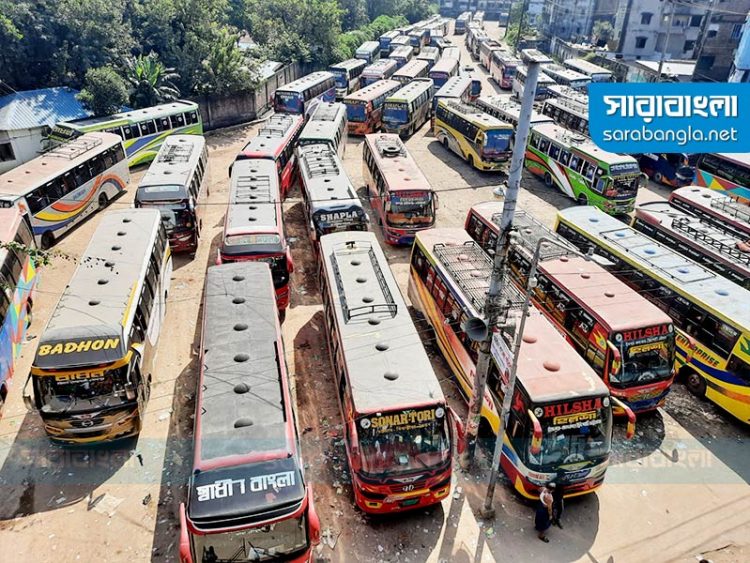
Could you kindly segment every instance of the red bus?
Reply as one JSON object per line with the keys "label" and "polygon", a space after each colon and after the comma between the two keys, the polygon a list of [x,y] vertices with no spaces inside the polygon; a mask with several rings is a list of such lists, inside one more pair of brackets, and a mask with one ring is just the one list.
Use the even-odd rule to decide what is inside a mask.
{"label": "red bus", "polygon": [[515,75],[517,67],[522,64],[522,61],[506,51],[499,50],[491,52],[490,66],[489,70],[492,77],[502,89],[511,90],[513,79]]}
{"label": "red bus", "polygon": [[435,223],[438,198],[428,181],[398,135],[394,134],[367,134],[363,146],[363,174],[372,208],[383,231],[385,241],[390,244],[403,245],[411,245],[417,231],[432,227]]}
{"label": "red bus", "polygon": [[422,508],[440,502],[450,494],[452,467],[452,445],[460,435],[460,425],[447,404],[437,378],[386,258],[373,232],[340,232],[321,236],[320,284],[335,388],[344,424],[346,451],[352,474],[352,486],[357,507],[368,513],[382,514]]}
{"label": "red bus", "polygon": [[343,102],[346,106],[348,122],[348,133],[356,135],[364,135],[378,131],[382,125],[382,112],[385,99],[401,88],[401,84],[394,80],[381,80],[364,87],[344,98]]}
{"label": "red bus", "polygon": [[269,159],[275,161],[281,192],[282,200],[293,186],[297,178],[296,160],[294,148],[305,123],[305,116],[295,114],[277,114],[270,117],[258,132],[257,136],[250,140],[236,157],[236,161],[247,159]]}
{"label": "red bus", "polygon": [[[671,318],[659,308],[597,264],[572,254],[567,255],[556,246],[543,256],[537,272],[538,284],[532,295],[534,304],[566,335],[568,340],[609,388],[611,394],[624,402],[636,413],[651,411],[663,404],[674,379],[675,332]],[[514,220],[519,242],[511,247],[509,262],[512,277],[519,287],[525,288],[534,250],[540,237],[559,238],[554,233],[523,211],[517,211]],[[474,205],[468,213],[465,227],[470,236],[487,251],[494,252],[503,203],[491,201]]]}
{"label": "red bus", "polygon": [[193,470],[189,480],[187,504],[180,504],[180,529],[179,551],[181,563],[282,560],[302,563],[312,561],[314,546],[319,543],[320,523],[314,507],[312,489],[305,481],[282,337],[273,294],[271,275],[267,265],[244,263],[209,267],[206,279],[201,340],[200,373],[196,396]]}
{"label": "red bus", "polygon": [[670,205],[698,217],[704,222],[710,224],[726,233],[746,240],[750,238],[750,206],[731,197],[726,192],[698,186],[687,186],[672,191],[669,197]]}
{"label": "red bus", "polygon": [[284,312],[289,302],[289,282],[293,267],[290,249],[286,240],[278,182],[273,163],[265,159],[239,161],[234,164],[231,175],[229,204],[226,214],[222,241],[218,251],[217,264],[229,262],[252,261],[267,262],[270,266],[279,309]]}

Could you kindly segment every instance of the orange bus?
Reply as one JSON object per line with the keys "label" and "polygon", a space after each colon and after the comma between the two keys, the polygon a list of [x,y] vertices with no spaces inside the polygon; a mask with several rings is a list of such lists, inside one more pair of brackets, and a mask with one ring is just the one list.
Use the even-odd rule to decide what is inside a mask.
{"label": "orange bus", "polygon": [[293,267],[290,249],[286,240],[278,180],[276,176],[273,162],[267,159],[255,159],[235,162],[231,173],[229,202],[224,224],[224,230],[216,261],[217,265],[228,262],[259,261],[269,263],[275,288],[278,308],[283,312],[289,304],[289,282]]}
{"label": "orange bus", "polygon": [[355,135],[363,135],[378,131],[382,125],[382,112],[385,99],[402,87],[396,80],[381,80],[362,88],[344,98],[343,102],[346,106],[348,123],[348,133]]}
{"label": "orange bus", "polygon": [[460,433],[460,425],[446,402],[438,380],[384,253],[373,232],[341,232],[321,236],[319,283],[321,289],[335,389],[344,423],[344,439],[356,505],[366,513],[383,514],[423,508],[440,502],[450,494],[452,467],[452,447]]}
{"label": "orange bus", "polygon": [[372,207],[387,243],[397,245],[410,245],[413,241],[416,232],[433,226],[435,222],[438,199],[431,186],[413,158],[409,154],[402,140],[395,134],[367,134],[363,146],[363,175]]}
{"label": "orange bus", "polygon": [[[674,379],[675,333],[671,317],[599,265],[573,254],[567,255],[555,246],[538,265],[538,283],[532,295],[534,304],[565,334],[572,345],[610,389],[610,393],[624,402],[636,413],[651,411],[663,404]],[[540,237],[559,238],[554,233],[523,211],[516,211],[513,224],[518,230],[519,244],[512,245],[509,260],[511,275],[519,287],[524,289],[536,245]],[[470,236],[490,253],[494,253],[503,203],[491,201],[474,205],[468,213],[465,227]]]}
{"label": "orange bus", "polygon": [[[517,379],[503,442],[501,466],[515,490],[525,498],[536,498],[541,486],[553,481],[564,486],[564,496],[577,496],[593,492],[603,484],[610,456],[613,425],[612,405],[619,405],[629,416],[627,437],[632,437],[635,429],[635,416],[629,408],[612,396],[606,386],[583,359],[567,344],[557,328],[538,311],[532,310],[526,321],[517,364]],[[468,338],[464,331],[467,319],[482,317],[492,269],[492,260],[462,228],[440,228],[417,232],[411,256],[408,294],[415,309],[421,313],[434,331],[437,344],[466,398],[473,395],[473,377],[478,357],[478,343]],[[499,414],[512,360],[512,343],[507,335],[495,331],[486,391],[481,412],[480,429],[485,428],[495,434],[499,431]],[[511,283],[502,290],[514,309],[520,308],[523,298]],[[519,322],[517,310],[508,320]]]}
{"label": "orange bus", "polygon": [[305,114],[275,114],[268,119],[258,132],[257,136],[250,140],[237,156],[235,161],[247,159],[269,159],[275,162],[279,181],[281,197],[283,199],[295,183],[297,175],[296,160],[294,149],[305,123]]}

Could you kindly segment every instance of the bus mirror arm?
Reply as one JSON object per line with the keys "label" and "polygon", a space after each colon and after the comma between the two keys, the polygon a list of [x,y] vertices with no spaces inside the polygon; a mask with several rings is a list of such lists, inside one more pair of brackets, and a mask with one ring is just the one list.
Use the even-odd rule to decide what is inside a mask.
{"label": "bus mirror arm", "polygon": [[527,414],[532,424],[532,439],[530,447],[530,453],[535,456],[539,455],[541,453],[542,439],[543,435],[541,425],[538,419],[530,409],[528,409]]}
{"label": "bus mirror arm", "polygon": [[290,274],[294,272],[294,266],[292,258],[291,251],[288,247],[286,253],[287,269]]}
{"label": "bus mirror arm", "polygon": [[610,371],[615,374],[619,373],[622,365],[622,357],[620,352],[615,345],[611,342],[607,340],[607,345],[612,353],[612,360],[610,363]]}
{"label": "bus mirror arm", "polygon": [[448,406],[448,413],[452,429],[454,434],[454,441],[457,447],[457,451],[459,454],[463,453],[465,443],[464,439],[465,433],[465,428],[458,415],[452,407]]}
{"label": "bus mirror arm", "polygon": [[359,446],[356,429],[355,421],[353,419],[348,422],[348,430],[351,455],[351,466],[352,471],[359,471],[361,467],[360,451]]}
{"label": "bus mirror arm", "polygon": [[136,399],[137,395],[136,391],[136,387],[134,383],[126,383],[124,386],[126,397],[129,401],[132,401]]}
{"label": "bus mirror arm", "polygon": [[626,439],[631,440],[635,434],[636,424],[636,418],[635,414],[632,409],[619,399],[613,396],[609,396],[614,406],[618,408],[623,410],[628,419],[626,433]]}
{"label": "bus mirror arm", "polygon": [[181,502],[179,512],[180,524],[179,547],[179,553],[180,563],[193,563],[193,562],[190,550],[190,544],[188,534],[185,508],[185,504]]}
{"label": "bus mirror arm", "polygon": [[31,375],[29,374],[23,388],[22,394],[23,400],[27,410],[32,411],[36,409],[36,406],[33,399],[30,394],[27,390],[29,383],[31,380]]}

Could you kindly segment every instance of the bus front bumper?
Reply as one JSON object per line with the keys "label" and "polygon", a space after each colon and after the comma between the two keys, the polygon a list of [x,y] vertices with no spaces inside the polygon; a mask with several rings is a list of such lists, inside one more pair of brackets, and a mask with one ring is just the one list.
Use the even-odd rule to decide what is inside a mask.
{"label": "bus front bumper", "polygon": [[117,411],[116,413],[93,417],[89,419],[81,419],[73,417],[64,420],[48,419],[44,420],[45,430],[50,440],[63,444],[83,444],[104,443],[135,436],[140,432],[141,424],[137,407],[127,411]]}
{"label": "bus front bumper", "polygon": [[174,253],[191,252],[196,250],[198,245],[197,237],[194,231],[185,231],[177,233],[173,232],[169,235],[170,247]]}
{"label": "bus front bumper", "polygon": [[450,476],[448,479],[430,489],[426,488],[405,493],[391,494],[387,495],[374,493],[363,490],[354,482],[353,487],[356,505],[366,513],[375,514],[385,514],[423,508],[440,502],[450,494]]}
{"label": "bus front bumper", "polygon": [[[636,414],[644,413],[652,411],[663,405],[670,390],[669,385],[665,388],[659,388],[639,391],[631,393],[613,393],[613,395],[624,402]],[[613,405],[613,414],[616,416],[623,416],[626,414],[624,410]]]}

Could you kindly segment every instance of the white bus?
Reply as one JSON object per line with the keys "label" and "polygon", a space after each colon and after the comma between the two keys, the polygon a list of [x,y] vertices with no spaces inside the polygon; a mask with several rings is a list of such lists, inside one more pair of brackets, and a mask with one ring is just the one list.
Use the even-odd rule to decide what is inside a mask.
{"label": "white bus", "polygon": [[111,133],[88,133],[62,144],[38,157],[7,172],[0,176],[0,207],[17,207],[28,216],[38,246],[48,250],[62,236],[89,215],[102,208],[125,190],[130,179],[128,165],[121,137]]}
{"label": "white bus", "polygon": [[[519,65],[516,70],[516,73],[513,79],[512,86],[512,95],[520,100],[522,98],[527,76],[527,67],[524,65]],[[544,73],[540,71],[539,73],[535,95],[535,100],[542,100],[549,96],[548,89],[552,85],[556,84],[555,81]]]}
{"label": "white bus", "polygon": [[[510,95],[493,95],[495,96],[481,97],[476,100],[475,105],[484,112],[517,127],[520,119],[521,104]],[[531,126],[543,123],[555,123],[552,118],[541,114],[532,110],[530,122]]]}
{"label": "white bus", "polygon": [[324,143],[328,144],[342,158],[344,157],[348,136],[348,129],[347,108],[345,104],[339,102],[329,103],[325,102],[318,105],[300,134],[298,141],[299,146]]}
{"label": "white bus", "polygon": [[564,61],[564,66],[572,70],[590,77],[592,82],[608,82],[612,81],[613,73],[607,69],[599,66],[586,60],[578,58],[571,58]]}
{"label": "white bus", "polygon": [[341,99],[350,93],[360,88],[360,76],[365,67],[369,64],[366,60],[354,58],[329,66],[328,70],[334,75],[336,87],[336,99]]}
{"label": "white bus", "polygon": [[543,66],[543,72],[558,84],[580,90],[586,89],[592,80],[591,77],[576,71],[561,66],[556,64],[547,64]]}

